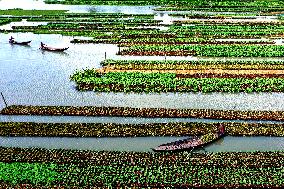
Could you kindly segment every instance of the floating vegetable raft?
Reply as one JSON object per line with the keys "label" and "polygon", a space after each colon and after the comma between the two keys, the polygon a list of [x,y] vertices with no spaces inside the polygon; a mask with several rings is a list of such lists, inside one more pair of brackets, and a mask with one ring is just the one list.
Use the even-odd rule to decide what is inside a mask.
{"label": "floating vegetable raft", "polygon": [[182,152],[184,153],[158,153],[116,152],[104,152],[73,150],[55,150],[11,148],[6,148],[0,147],[0,175],[1,179],[0,186],[6,188],[46,188],[79,187],[91,188],[96,187],[101,188],[120,187],[141,188],[163,188],[167,187],[174,188],[268,188],[283,188],[283,174],[284,152],[252,152],[230,153],[209,153],[203,154]]}
{"label": "floating vegetable raft", "polygon": [[143,108],[121,107],[105,107],[83,106],[80,107],[76,106],[31,106],[17,105],[13,105],[5,108],[1,110],[1,114],[6,115],[52,115],[87,116],[113,116],[136,117],[161,117],[184,118],[201,118],[220,119],[237,120],[235,119],[246,120],[265,120],[284,121],[284,111],[251,111],[229,110],[200,109],[177,109],[155,108]]}

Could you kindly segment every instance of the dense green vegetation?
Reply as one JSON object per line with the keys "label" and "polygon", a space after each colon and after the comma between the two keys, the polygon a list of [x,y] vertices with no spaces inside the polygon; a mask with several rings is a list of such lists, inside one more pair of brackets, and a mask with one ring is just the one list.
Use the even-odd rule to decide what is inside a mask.
{"label": "dense green vegetation", "polygon": [[194,69],[192,70],[209,69],[219,69],[240,70],[251,69],[256,70],[260,69],[265,70],[284,70],[284,61],[250,61],[238,60],[216,61],[201,60],[199,61],[176,61],[168,60],[164,61],[144,60],[114,60],[108,59],[101,62],[101,66],[110,66],[114,69],[123,70],[177,70],[187,70]]}
{"label": "dense green vegetation", "polygon": [[284,124],[271,124],[249,123],[208,123],[194,122],[184,123],[180,122],[164,123],[131,124],[101,123],[44,123],[22,122],[2,122],[0,125],[0,136],[46,136],[89,137],[123,137],[146,136],[179,136],[198,135],[202,135],[210,133],[214,133],[218,130],[218,126],[221,124],[225,126],[226,134],[234,136],[244,135],[257,136],[261,135],[264,136],[284,136]]}
{"label": "dense green vegetation", "polygon": [[2,182],[13,185],[20,184],[44,185],[48,185],[52,184],[56,179],[57,181],[61,180],[57,177],[58,173],[57,171],[56,173],[56,169],[58,169],[56,164],[48,163],[36,163],[14,162],[0,162],[0,184]]}
{"label": "dense green vegetation", "polygon": [[178,5],[194,7],[223,7],[221,6],[230,7],[273,7],[282,6],[284,5],[283,1],[279,0],[259,0],[255,1],[251,0],[241,0],[237,2],[236,1],[226,0],[212,0],[208,1],[204,0],[141,0],[137,2],[136,1],[126,0],[72,0],[45,0],[46,3],[70,4],[81,4],[102,5]]}
{"label": "dense green vegetation", "polygon": [[71,76],[71,80],[75,81],[79,90],[90,90],[104,92],[147,92],[201,92],[205,93],[216,92],[248,92],[246,93],[255,92],[284,92],[284,78],[255,78],[251,79],[241,78],[177,78],[175,73],[151,73],[129,72],[109,72],[105,74],[99,74],[95,69],[86,69],[88,70],[78,71]]}
{"label": "dense green vegetation", "polygon": [[0,18],[0,25],[3,25],[8,24],[12,22],[22,21],[21,20],[21,18]]}
{"label": "dense green vegetation", "polygon": [[55,15],[62,14],[66,12],[66,10],[31,10],[15,9],[9,9],[7,10],[0,10],[0,15],[4,15],[21,16],[32,16],[49,15]]}
{"label": "dense green vegetation", "polygon": [[189,53],[197,56],[214,57],[284,57],[284,46],[276,45],[134,45],[130,47],[119,52],[119,54],[124,55],[136,55],[140,54],[155,55],[159,54],[161,51],[165,53],[168,52],[175,52],[175,55],[186,55]]}
{"label": "dense green vegetation", "polygon": [[[0,156],[0,162],[26,162],[24,163],[1,163],[3,168],[9,168],[6,173],[17,175],[12,182],[7,178],[3,179],[1,185],[15,186],[16,184],[39,183],[43,186],[50,187],[94,187],[141,187],[163,187],[218,188],[238,187],[259,188],[282,188],[284,184],[282,179],[284,158],[283,152],[259,152],[219,153],[206,153],[202,154],[185,152],[181,153],[117,152],[102,152],[90,151],[68,150],[55,150],[12,148],[5,148],[1,147],[0,152],[5,155]],[[30,176],[28,181],[19,178],[20,173],[24,175],[30,173],[41,166],[45,168],[37,170],[36,176]],[[37,175],[46,174],[38,180]],[[21,169],[25,167],[32,169]],[[45,162],[52,162],[51,164]]]}

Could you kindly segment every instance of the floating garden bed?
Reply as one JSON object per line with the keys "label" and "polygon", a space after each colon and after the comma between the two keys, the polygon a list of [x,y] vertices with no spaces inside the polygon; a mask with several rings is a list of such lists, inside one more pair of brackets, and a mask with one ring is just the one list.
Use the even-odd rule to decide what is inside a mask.
{"label": "floating garden bed", "polygon": [[113,116],[136,117],[166,117],[189,118],[201,118],[222,119],[237,120],[235,119],[250,120],[267,120],[284,121],[284,111],[249,111],[227,110],[200,109],[177,109],[155,108],[142,108],[120,107],[101,107],[85,106],[81,107],[69,106],[28,106],[14,105],[4,108],[1,112],[1,114],[6,115],[70,115],[74,116],[78,115],[83,116]]}
{"label": "floating garden bed", "polygon": [[212,70],[216,69],[237,70],[284,70],[284,61],[247,61],[241,60],[215,61],[202,60],[198,61],[191,61],[169,60],[164,61],[146,60],[114,60],[108,59],[101,62],[102,67],[103,65],[105,69],[122,70],[178,70]]}
{"label": "floating garden bed", "polygon": [[[2,155],[0,158],[1,175],[1,186],[25,186],[66,187],[64,186],[73,187],[77,186],[84,187],[179,187],[202,188],[234,188],[238,187],[257,188],[283,188],[283,183],[282,176],[283,152],[253,152],[231,153],[221,153],[191,154],[186,152],[182,153],[154,153],[122,152],[98,152],[94,151],[60,150],[29,149],[11,148],[5,148],[1,147],[0,151]],[[10,173],[8,177],[6,173]]]}
{"label": "floating garden bed", "polygon": [[77,85],[77,89],[82,91],[89,90],[104,92],[111,92],[109,91],[118,92],[147,92],[145,93],[154,92],[201,92],[205,93],[216,92],[229,92],[233,93],[240,92],[284,92],[284,78],[265,78],[253,77],[252,79],[246,78],[185,78],[174,73],[164,73],[154,72],[150,73],[134,72],[109,72],[105,74],[100,74],[97,70],[91,69],[81,71],[78,71],[71,76],[71,80],[76,82]]}
{"label": "floating garden bed", "polygon": [[195,56],[212,57],[280,57],[284,56],[284,46],[276,45],[142,45],[134,45],[130,47],[119,52],[118,54],[123,55],[137,55],[141,54],[152,55],[159,55],[161,51],[164,54],[172,52],[176,52],[175,55],[186,56],[190,54]]}

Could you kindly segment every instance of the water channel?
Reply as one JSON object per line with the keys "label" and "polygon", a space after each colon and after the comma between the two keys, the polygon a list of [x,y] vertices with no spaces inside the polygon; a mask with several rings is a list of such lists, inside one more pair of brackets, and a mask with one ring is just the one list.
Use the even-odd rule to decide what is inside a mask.
{"label": "water channel", "polygon": [[[0,137],[0,146],[5,147],[35,148],[54,149],[78,149],[82,150],[111,151],[126,151],[147,152],[151,152],[153,148],[165,143],[171,142],[182,139],[184,139],[187,137],[141,137],[109,138],[96,138],[90,137],[86,138],[70,137]],[[236,137],[228,136],[219,140],[212,144],[201,149],[195,150],[194,152],[204,153],[205,152],[223,152],[246,151],[284,151],[284,137]]]}
{"label": "water channel", "polygon": [[[153,60],[163,60],[165,57],[153,56],[149,57],[127,56],[117,56],[118,46],[109,44],[71,44],[70,40],[74,38],[58,35],[50,35],[26,33],[0,33],[0,90],[4,95],[9,105],[15,104],[22,105],[45,105],[90,106],[117,106],[161,108],[183,108],[239,110],[284,110],[284,93],[211,93],[207,94],[197,93],[152,93],[148,94],[142,93],[111,93],[79,92],[75,90],[75,84],[69,81],[69,76],[77,70],[88,68],[101,68],[100,62],[105,59],[105,52],[108,59]],[[143,137],[129,138],[60,138],[38,137],[0,137],[0,145],[17,147],[68,148],[102,150],[112,150],[151,151],[151,148],[163,143],[178,140],[174,137],[153,137],[147,138]],[[153,14],[153,7],[143,7],[129,6],[125,7],[109,6],[80,6],[58,5],[46,5],[40,0],[0,0],[0,9],[20,8],[27,9],[63,9],[72,12],[108,12],[134,14]],[[123,118],[119,117],[111,118],[102,117],[90,118],[75,117],[23,116],[6,116],[0,115],[0,122],[9,121],[61,122],[97,122],[136,123],[201,121],[197,119],[163,119]],[[230,150],[230,146],[234,145],[242,148],[235,150],[283,150],[284,138],[270,137],[243,138],[225,137],[221,142],[207,146],[207,151]],[[41,41],[50,46],[59,47],[70,47],[65,53],[44,52],[38,49]],[[12,34],[18,41],[33,40],[30,46],[9,45],[8,40]],[[196,57],[166,57],[169,60],[196,60]],[[161,14],[165,23],[170,19],[167,15]],[[4,108],[4,102],[0,99],[0,109]],[[283,58],[275,58],[271,60],[283,60]],[[259,145],[262,140],[266,144]],[[242,142],[237,144],[236,140]]]}

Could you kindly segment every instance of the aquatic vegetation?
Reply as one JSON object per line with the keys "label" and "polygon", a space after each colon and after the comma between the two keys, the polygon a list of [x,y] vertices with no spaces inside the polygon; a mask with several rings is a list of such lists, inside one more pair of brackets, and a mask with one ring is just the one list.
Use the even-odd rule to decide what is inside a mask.
{"label": "aquatic vegetation", "polygon": [[120,55],[137,55],[142,54],[150,56],[153,55],[160,55],[160,51],[164,54],[168,52],[168,55],[172,55],[169,53],[174,53],[173,55],[177,56],[179,55],[184,56],[191,55],[207,57],[280,57],[284,56],[284,46],[272,45],[142,45],[135,45],[130,47],[119,52]]}
{"label": "aquatic vegetation", "polygon": [[33,106],[13,105],[5,108],[1,110],[1,114],[6,115],[70,115],[74,116],[78,115],[91,116],[113,116],[136,117],[162,117],[197,118],[226,119],[234,120],[238,119],[247,120],[267,120],[284,121],[284,111],[248,111],[226,110],[200,109],[178,109],[156,108],[142,108],[120,107],[104,107],[84,106],[80,107],[70,106]]}
{"label": "aquatic vegetation", "polygon": [[1,182],[2,182],[13,185],[20,184],[45,185],[49,185],[57,179],[56,164],[50,163],[34,163],[18,162],[14,162],[10,161],[12,162],[0,162],[0,185],[2,186]]}
{"label": "aquatic vegetation", "polygon": [[19,16],[32,16],[49,15],[54,15],[63,14],[68,11],[64,10],[31,10],[15,9],[9,9],[7,10],[0,10],[0,15],[4,15]]}
{"label": "aquatic vegetation", "polygon": [[244,70],[248,69],[255,70],[284,70],[284,61],[248,61],[240,60],[212,61],[208,60],[190,61],[176,60],[178,61],[168,60],[164,61],[146,60],[116,60],[108,59],[101,62],[101,65],[105,67],[110,67],[115,70],[201,70],[216,69],[239,70]]}
{"label": "aquatic vegetation", "polygon": [[[0,162],[26,162],[13,164],[24,164],[33,167],[35,161],[39,167],[52,161],[50,165],[53,175],[51,182],[46,177],[42,177],[41,184],[45,184],[45,186],[53,186],[70,187],[74,186],[89,187],[188,187],[198,187],[207,188],[218,187],[246,187],[253,188],[268,187],[281,188],[283,184],[282,176],[283,152],[262,152],[208,153],[201,154],[184,152],[180,153],[121,152],[104,152],[73,150],[54,150],[15,148],[5,148],[1,147],[0,152],[6,156],[0,156]],[[22,180],[17,180],[14,185],[28,183]],[[37,174],[42,174],[45,170],[40,170]],[[7,183],[6,179],[3,184]],[[19,168],[13,169],[18,170]]]}
{"label": "aquatic vegetation", "polygon": [[248,92],[246,93],[255,92],[284,92],[284,78],[263,78],[255,77],[251,79],[243,77],[229,78],[190,78],[178,77],[178,75],[174,73],[164,73],[154,72],[150,73],[134,72],[109,72],[105,74],[102,74],[93,69],[86,69],[88,70],[78,71],[71,76],[71,80],[76,82],[79,91],[90,90],[104,92],[144,92],[148,93],[151,92],[198,92],[208,93],[213,92]]}
{"label": "aquatic vegetation", "polygon": [[72,137],[125,137],[148,136],[178,136],[203,135],[217,132],[219,124],[225,125],[227,135],[238,136],[248,135],[251,136],[284,136],[284,128],[283,124],[237,123],[220,123],[184,122],[155,123],[139,124],[127,124],[105,123],[44,123],[22,122],[2,122],[0,125],[0,136],[49,136]]}

